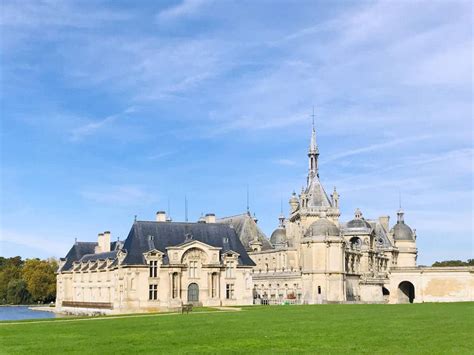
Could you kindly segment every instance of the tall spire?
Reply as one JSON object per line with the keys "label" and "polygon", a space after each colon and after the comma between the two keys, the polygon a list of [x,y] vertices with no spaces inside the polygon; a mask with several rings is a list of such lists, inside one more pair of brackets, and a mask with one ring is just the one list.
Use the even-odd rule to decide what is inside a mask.
{"label": "tall spire", "polygon": [[310,146],[310,152],[319,153],[316,140],[315,122],[315,118],[314,107],[313,105],[312,120],[312,130]]}
{"label": "tall spire", "polygon": [[248,215],[250,215],[249,197],[249,184],[247,184],[246,189],[247,187],[246,192],[246,210]]}
{"label": "tall spire", "polygon": [[312,129],[310,145],[309,152],[308,151],[309,163],[308,184],[309,186],[310,181],[316,176],[320,177],[319,176],[318,169],[318,162],[319,150],[317,144],[316,138],[315,121],[314,107],[313,106],[312,121]]}
{"label": "tall spire", "polygon": [[404,223],[404,212],[402,208],[401,197],[401,193],[399,190],[399,209],[397,213],[397,223]]}

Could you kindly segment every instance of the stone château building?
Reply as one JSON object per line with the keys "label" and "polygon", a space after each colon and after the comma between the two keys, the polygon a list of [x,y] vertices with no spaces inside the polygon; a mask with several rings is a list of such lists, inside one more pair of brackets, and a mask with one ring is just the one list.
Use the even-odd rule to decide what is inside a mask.
{"label": "stone ch\u00e2teau building", "polygon": [[60,264],[57,279],[57,311],[82,312],[131,312],[174,309],[188,303],[211,306],[295,303],[344,303],[348,302],[387,303],[438,301],[472,301],[474,297],[473,267],[434,268],[417,266],[416,232],[405,223],[403,210],[398,210],[396,223],[391,228],[389,216],[381,216],[375,219],[365,218],[359,209],[355,209],[354,218],[346,222],[340,220],[339,195],[335,187],[331,195],[327,194],[319,179],[319,152],[314,124],[308,154],[308,173],[306,186],[299,195],[293,192],[289,201],[290,212],[288,217],[280,216],[278,226],[268,239],[258,226],[256,218],[249,213],[217,219],[214,214],[208,214],[196,223],[171,222],[164,212],[157,212],[156,221],[135,221],[125,241],[112,242],[109,231],[99,234],[97,242],[76,242]]}
{"label": "stone ch\u00e2teau building", "polygon": [[57,310],[76,313],[97,311],[122,313],[126,312],[162,310],[180,308],[184,302],[208,306],[221,306],[253,304],[251,271],[254,265],[234,230],[228,225],[216,223],[214,214],[208,214],[202,222],[194,223],[180,223],[167,220],[165,212],[157,212],[156,221],[135,221],[125,242],[111,242],[109,232],[99,234],[97,243],[76,242],[64,259],[61,259],[57,280]]}

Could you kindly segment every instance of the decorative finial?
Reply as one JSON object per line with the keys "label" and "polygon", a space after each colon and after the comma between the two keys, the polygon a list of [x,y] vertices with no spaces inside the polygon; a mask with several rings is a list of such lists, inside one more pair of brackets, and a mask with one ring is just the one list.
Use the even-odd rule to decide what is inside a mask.
{"label": "decorative finial", "polygon": [[248,215],[250,215],[249,198],[249,186],[247,183],[246,190],[246,210]]}
{"label": "decorative finial", "polygon": [[168,196],[167,207],[167,216],[169,217],[167,217],[170,222],[171,220],[171,216],[170,203],[170,199]]}
{"label": "decorative finial", "polygon": [[185,194],[185,202],[184,200],[185,204],[185,222],[188,222],[188,206],[187,197]]}
{"label": "decorative finial", "polygon": [[134,215],[134,222],[138,221],[137,220],[137,215]]}

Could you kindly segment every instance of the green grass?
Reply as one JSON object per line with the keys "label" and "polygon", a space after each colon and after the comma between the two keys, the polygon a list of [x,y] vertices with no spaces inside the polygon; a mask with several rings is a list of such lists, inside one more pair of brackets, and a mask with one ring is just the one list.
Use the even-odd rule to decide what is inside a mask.
{"label": "green grass", "polygon": [[453,303],[451,304],[363,305],[278,306],[246,307],[240,312],[197,312],[187,315],[147,315],[115,319],[106,317],[79,321],[69,319],[16,324],[0,323],[0,353],[94,353],[98,354],[175,352],[248,353],[302,352],[392,354],[421,353],[431,354],[450,353],[474,353],[474,303]]}

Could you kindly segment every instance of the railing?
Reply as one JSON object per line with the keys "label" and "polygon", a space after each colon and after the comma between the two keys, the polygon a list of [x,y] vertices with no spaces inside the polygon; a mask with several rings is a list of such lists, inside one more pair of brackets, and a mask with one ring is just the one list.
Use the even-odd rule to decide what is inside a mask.
{"label": "railing", "polygon": [[62,303],[62,307],[67,307],[84,308],[105,309],[113,309],[113,305],[112,303],[102,302],[88,302],[68,301],[63,301]]}
{"label": "railing", "polygon": [[303,304],[303,300],[299,299],[254,299],[254,304],[267,305],[298,305]]}

